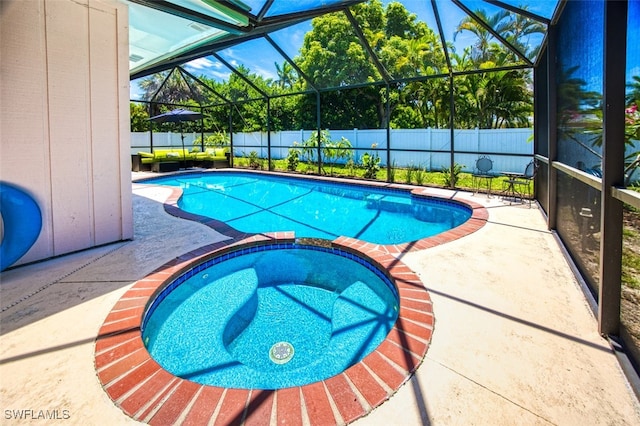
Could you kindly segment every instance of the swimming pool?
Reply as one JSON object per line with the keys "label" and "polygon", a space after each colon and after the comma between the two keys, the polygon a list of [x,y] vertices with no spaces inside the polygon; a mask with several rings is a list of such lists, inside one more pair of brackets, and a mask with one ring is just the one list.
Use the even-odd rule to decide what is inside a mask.
{"label": "swimming pool", "polygon": [[[164,203],[165,210],[178,217],[198,221],[231,237],[196,249],[177,257],[135,283],[116,303],[99,330],[95,348],[95,364],[97,376],[107,394],[120,409],[135,420],[148,422],[152,412],[154,422],[160,424],[174,424],[178,415],[187,422],[196,418],[199,423],[228,423],[234,419],[259,420],[276,417],[279,423],[304,424],[325,424],[337,411],[346,423],[366,415],[393,395],[409,378],[422,362],[431,342],[435,321],[430,297],[421,278],[402,262],[401,253],[429,249],[470,235],[483,227],[488,219],[488,210],[462,193],[418,188],[413,191],[419,195],[457,200],[472,210],[471,218],[456,228],[433,237],[394,246],[373,244],[347,237],[331,240],[330,246],[368,259],[390,277],[398,292],[400,306],[394,326],[381,343],[360,361],[335,376],[301,386],[264,390],[229,388],[200,384],[170,373],[152,359],[141,336],[144,314],[157,298],[175,279],[190,271],[197,271],[192,267],[235,250],[266,244],[286,244],[303,241],[293,232],[262,233],[246,235],[234,232],[221,222],[187,213],[177,207],[182,192],[179,188],[175,188]],[[321,244],[319,240],[310,239],[304,244]],[[295,350],[294,358],[300,354]]]}
{"label": "swimming pool", "polygon": [[217,172],[211,173],[188,174],[159,178],[144,181],[181,188],[183,194],[178,203],[178,207],[188,212],[219,220],[240,231],[248,233],[256,233],[282,231],[294,231],[298,237],[333,239],[339,236],[346,236],[372,243],[385,245],[406,243],[439,234],[463,224],[473,213],[466,204],[451,201],[412,195],[409,191],[297,178],[238,172]]}
{"label": "swimming pool", "polygon": [[152,357],[168,371],[178,376],[201,384],[244,389],[277,389],[308,384],[336,375],[361,360],[382,342],[394,325],[398,315],[399,305],[397,290],[386,275],[364,258],[339,249],[290,243],[263,245],[230,252],[194,266],[163,289],[150,304],[144,317],[142,335],[144,343]]}

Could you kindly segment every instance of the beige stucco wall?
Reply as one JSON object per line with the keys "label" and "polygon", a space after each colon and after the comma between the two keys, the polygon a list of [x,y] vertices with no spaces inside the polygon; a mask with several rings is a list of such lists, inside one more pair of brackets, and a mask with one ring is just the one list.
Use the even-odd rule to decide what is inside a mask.
{"label": "beige stucco wall", "polygon": [[30,262],[133,237],[132,199],[130,174],[129,137],[128,15],[126,6],[113,0],[1,0],[0,8],[0,180],[17,185],[31,194],[40,206],[44,226],[36,243],[15,265]]}

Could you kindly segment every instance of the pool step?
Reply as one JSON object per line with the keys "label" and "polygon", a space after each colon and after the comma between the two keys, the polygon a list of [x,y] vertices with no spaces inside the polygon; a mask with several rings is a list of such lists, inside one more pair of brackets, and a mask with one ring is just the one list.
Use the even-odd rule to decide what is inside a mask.
{"label": "pool step", "polygon": [[413,208],[413,203],[411,198],[407,197],[401,197],[389,195],[371,194],[366,197],[367,204],[367,208],[391,212],[402,212],[404,213],[411,212]]}
{"label": "pool step", "polygon": [[229,305],[227,317],[221,316],[217,318],[217,323],[224,326],[224,330],[221,334],[222,339],[222,343],[226,348],[250,324],[253,319],[258,308],[258,301],[257,292],[259,281],[255,268],[248,268],[231,274],[225,277],[219,279],[209,287],[217,288],[219,296],[218,300]]}

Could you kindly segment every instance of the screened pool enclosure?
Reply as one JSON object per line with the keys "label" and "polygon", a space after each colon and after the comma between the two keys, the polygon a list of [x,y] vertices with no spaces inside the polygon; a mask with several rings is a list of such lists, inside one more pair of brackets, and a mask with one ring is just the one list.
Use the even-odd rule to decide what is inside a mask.
{"label": "screened pool enclosure", "polygon": [[638,367],[640,358],[640,198],[636,189],[640,132],[640,43],[640,1],[510,1],[415,0],[395,1],[327,0],[163,1],[129,0],[132,154],[181,146],[176,126],[151,124],[147,118],[175,108],[187,108],[204,114],[204,119],[183,124],[188,149],[197,153],[213,147],[227,149],[231,167],[258,167],[270,170],[342,175],[421,184],[415,177],[438,171],[444,178],[439,184],[456,187],[457,178],[472,172],[479,157],[490,157],[494,173],[523,171],[532,160],[537,165],[532,194],[574,264],[598,320],[599,331],[622,350],[622,364]]}

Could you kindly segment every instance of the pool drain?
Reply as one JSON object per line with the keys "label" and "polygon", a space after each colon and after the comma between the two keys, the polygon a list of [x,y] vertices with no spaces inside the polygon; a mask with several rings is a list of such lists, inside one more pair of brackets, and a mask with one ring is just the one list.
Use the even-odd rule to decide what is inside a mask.
{"label": "pool drain", "polygon": [[291,343],[285,342],[279,342],[274,344],[271,348],[269,352],[269,356],[272,362],[279,364],[284,364],[290,361],[294,355],[294,349]]}

